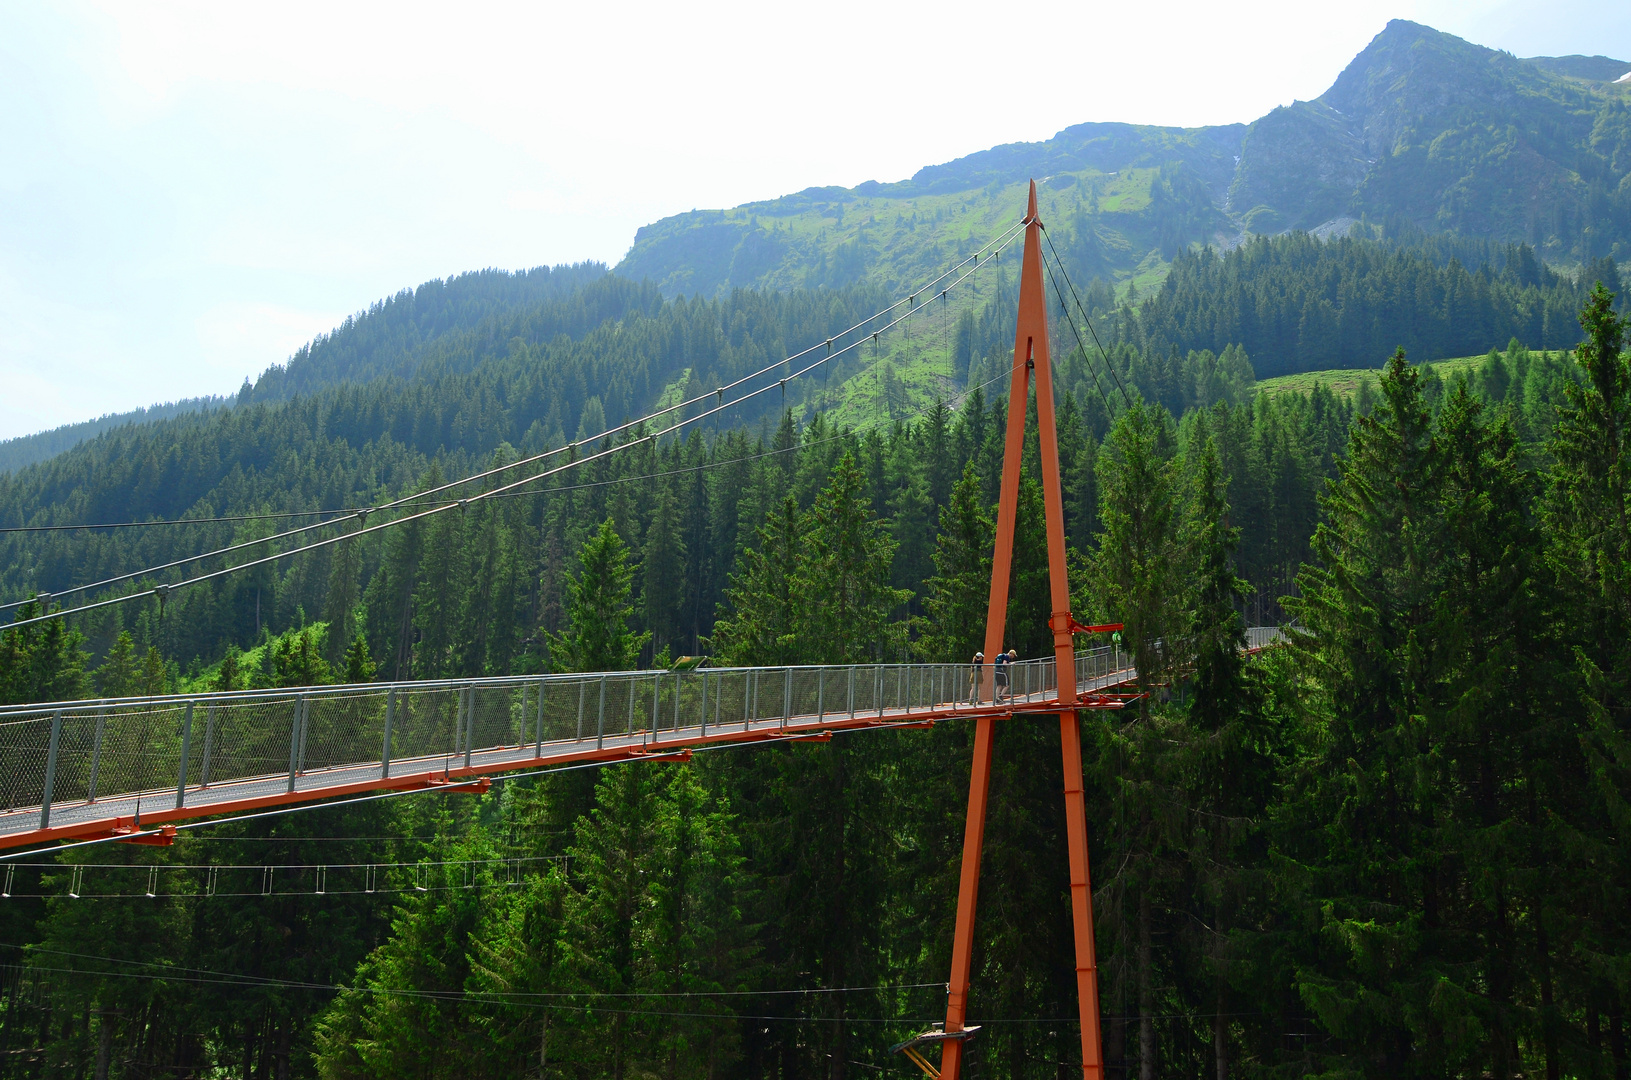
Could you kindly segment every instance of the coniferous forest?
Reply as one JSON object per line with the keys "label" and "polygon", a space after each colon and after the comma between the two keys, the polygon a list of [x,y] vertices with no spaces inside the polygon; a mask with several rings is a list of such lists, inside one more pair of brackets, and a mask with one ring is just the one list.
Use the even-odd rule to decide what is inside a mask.
{"label": "coniferous forest", "polygon": [[[1151,695],[1122,710],[1082,714],[1105,1051],[1113,1077],[1628,1077],[1631,934],[1631,368],[1612,289],[1554,275],[1514,247],[1465,272],[1460,254],[1291,238],[1185,260],[1153,298],[1094,310],[1110,345],[1102,365],[1056,328],[1061,454],[1075,613],[1085,621],[1121,621]],[[908,1069],[887,1047],[943,1016],[972,729],[955,723],[497,782],[486,795],[427,794],[195,829],[169,849],[110,845],[19,865],[0,901],[0,1072],[13,1077],[849,1077]],[[333,682],[664,666],[683,653],[750,665],[966,657],[981,643],[1005,422],[1002,303],[962,313],[940,338],[958,394],[852,425],[829,421],[822,406],[843,369],[719,426],[634,445],[529,489],[201,587],[0,636],[0,692],[8,702]],[[251,520],[108,531],[4,534],[2,582],[11,597],[70,586],[272,531],[282,514],[368,505],[599,433],[672,391],[716,385],[856,322],[883,304],[868,287],[685,301],[582,267],[557,281],[504,282],[525,304],[487,310],[476,296],[400,297],[365,316],[371,381],[350,383],[300,363],[225,408],[116,430],[0,480],[0,520],[16,525],[243,515]],[[973,1075],[1018,1079],[1069,1075],[1080,1066],[1057,735],[1044,723],[1016,719],[999,727],[975,956]],[[1408,343],[1360,393],[1254,393],[1254,366],[1318,319],[1326,285],[1359,326],[1394,320],[1354,349]],[[1028,430],[1007,627],[1021,655],[1049,648],[1045,546],[1034,423]],[[1407,358],[1486,349],[1482,362],[1446,377]],[[1286,644],[1242,657],[1245,626],[1288,625]],[[1470,307],[1422,302],[1437,281]],[[347,357],[340,332],[304,358]]]}

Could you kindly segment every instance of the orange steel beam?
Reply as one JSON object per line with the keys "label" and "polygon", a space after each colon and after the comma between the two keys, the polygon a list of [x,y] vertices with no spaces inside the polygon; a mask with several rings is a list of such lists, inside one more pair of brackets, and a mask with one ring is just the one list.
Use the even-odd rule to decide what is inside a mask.
{"label": "orange steel beam", "polygon": [[[1052,612],[1049,620],[1054,639],[1057,671],[1074,673],[1073,619],[1071,615],[1045,293],[1043,288],[1036,186],[1032,180],[1029,192],[1004,457],[985,643],[985,656],[994,659],[1003,646],[1028,395],[1033,377],[1036,389]],[[1079,724],[1075,710],[1057,712],[1060,725],[1084,1080],[1101,1080],[1103,1073]],[[976,728],[944,1031],[963,1031],[967,1016],[974,928],[996,718],[982,715]],[[964,1040],[947,1040],[942,1047],[941,1076],[946,1080],[960,1080]],[[991,693],[990,665],[982,677],[982,697]]]}

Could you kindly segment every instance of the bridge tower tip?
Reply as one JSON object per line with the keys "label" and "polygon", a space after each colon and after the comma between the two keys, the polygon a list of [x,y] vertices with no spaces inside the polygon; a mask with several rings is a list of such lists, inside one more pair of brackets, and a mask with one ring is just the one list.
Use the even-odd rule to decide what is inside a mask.
{"label": "bridge tower tip", "polygon": [[1029,187],[1028,205],[1026,215],[1028,221],[1035,221],[1038,215],[1037,198],[1037,186],[1034,178],[1030,180]]}

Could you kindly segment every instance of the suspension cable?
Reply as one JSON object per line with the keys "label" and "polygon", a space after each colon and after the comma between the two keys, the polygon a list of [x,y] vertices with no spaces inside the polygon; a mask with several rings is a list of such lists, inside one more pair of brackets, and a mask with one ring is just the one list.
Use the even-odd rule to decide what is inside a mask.
{"label": "suspension cable", "polygon": [[1074,321],[1068,308],[1064,306],[1064,295],[1053,272],[1053,268],[1044,257],[1042,263],[1054,285],[1055,294],[1059,296],[1063,309],[1061,313],[1067,323],[1070,323],[1089,373],[1092,378],[1092,384],[1106,410],[1106,418],[1114,417],[1114,410],[1101,387],[1098,373],[1092,364],[1079,335],[1075,330]]}
{"label": "suspension cable", "polygon": [[[1088,316],[1072,282],[1045,227],[1041,230],[1065,279],[1078,308],[1093,338],[1106,367],[1116,382],[1127,407],[1131,409],[1131,400],[1119,375],[1109,360],[1091,320]],[[1078,343],[1081,339],[1075,327],[1075,321],[1071,320],[1073,332],[1077,334]],[[1085,358],[1086,353],[1085,346],[1082,346]]]}
{"label": "suspension cable", "polygon": [[[867,338],[861,337],[838,349],[830,351],[774,383],[768,383],[729,402],[723,402],[692,417],[679,419],[668,427],[606,448],[582,458],[575,458],[560,466],[461,499],[348,533],[330,537],[219,570],[148,589],[19,620],[0,626],[0,632],[126,602],[153,594],[164,598],[172,591],[280,560],[434,515],[453,508],[495,497],[644,442],[654,442],[683,428],[741,404],[799,377],[864,344]],[[585,443],[597,442],[638,427],[653,417],[669,413],[682,406],[702,401],[715,395],[710,392],[592,437],[570,443],[565,447],[480,473],[448,484],[383,504],[377,510],[391,509],[418,498],[535,462],[566,449],[575,449]],[[63,591],[62,596],[134,578],[253,545],[312,530],[328,522],[310,526],[157,567],[124,575],[95,584]],[[905,311],[874,332],[874,337],[906,322],[926,308],[913,304]],[[949,292],[982,267],[975,255],[960,261],[957,267],[975,263],[945,287]],[[1022,225],[1009,229],[995,244],[997,253],[1022,232]],[[789,360],[827,346],[832,339],[794,354]],[[784,366],[785,360],[760,370],[756,375]],[[729,385],[736,386],[754,376],[747,376]],[[897,310],[903,301],[890,306],[885,312]],[[932,280],[941,281],[947,275],[943,274]]]}

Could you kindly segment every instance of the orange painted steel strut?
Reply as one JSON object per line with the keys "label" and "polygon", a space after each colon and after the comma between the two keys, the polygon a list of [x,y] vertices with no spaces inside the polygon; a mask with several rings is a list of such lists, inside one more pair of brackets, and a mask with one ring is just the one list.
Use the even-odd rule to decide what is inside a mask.
{"label": "orange painted steel strut", "polygon": [[[993,659],[1003,647],[1028,393],[1034,377],[1036,390],[1052,613],[1058,687],[1076,686],[1072,630],[1078,625],[1071,616],[1045,294],[1043,287],[1036,185],[1032,180],[1029,193],[1004,459],[984,652]],[[1079,725],[1075,709],[1059,711],[1084,1080],[1102,1080],[1103,1070]],[[996,717],[982,714],[976,726],[945,1027],[946,1032],[961,1031],[965,1027],[980,869]],[[943,1041],[940,1076],[945,1080],[960,1080],[964,1039]],[[982,676],[982,698],[993,692],[990,664]]]}

